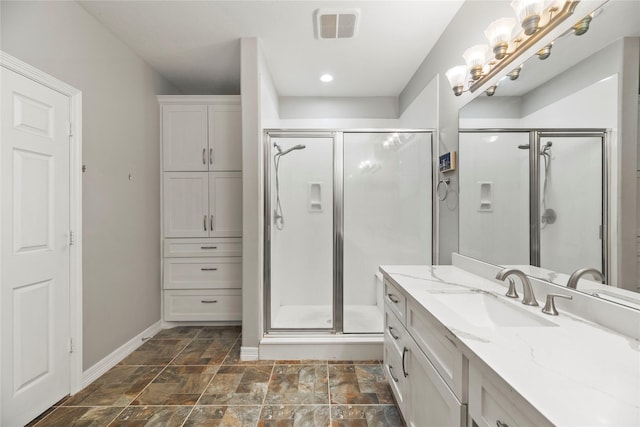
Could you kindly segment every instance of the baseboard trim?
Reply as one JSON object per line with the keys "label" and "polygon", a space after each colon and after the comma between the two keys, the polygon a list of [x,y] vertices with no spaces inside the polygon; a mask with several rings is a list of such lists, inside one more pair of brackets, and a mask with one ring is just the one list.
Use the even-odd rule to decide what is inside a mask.
{"label": "baseboard trim", "polygon": [[240,353],[240,357],[241,361],[254,361],[259,360],[259,348],[257,347],[248,347],[242,346],[241,349]]}
{"label": "baseboard trim", "polygon": [[383,360],[383,336],[369,335],[371,336],[343,336],[321,337],[266,337],[261,340],[259,348],[259,355],[261,359],[270,360],[347,360]]}
{"label": "baseboard trim", "polygon": [[147,338],[156,335],[162,328],[162,322],[158,321],[137,335],[114,351],[98,362],[83,372],[82,377],[82,388],[86,387],[101,376],[144,343],[143,338]]}

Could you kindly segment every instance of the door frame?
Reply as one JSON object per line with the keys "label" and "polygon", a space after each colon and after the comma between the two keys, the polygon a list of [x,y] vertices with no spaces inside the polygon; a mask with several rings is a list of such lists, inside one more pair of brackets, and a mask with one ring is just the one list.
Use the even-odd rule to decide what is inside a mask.
{"label": "door frame", "polygon": [[[83,370],[82,359],[83,350],[82,339],[82,223],[82,92],[62,81],[0,50],[0,66],[17,73],[37,83],[47,87],[69,97],[70,101],[71,138],[70,145],[70,228],[73,234],[70,252],[70,341],[67,345],[70,349],[70,394],[74,394],[82,388],[82,374]],[[0,402],[0,416],[2,412],[2,402]],[[2,173],[0,161],[0,174]],[[0,327],[2,321],[0,316]]]}

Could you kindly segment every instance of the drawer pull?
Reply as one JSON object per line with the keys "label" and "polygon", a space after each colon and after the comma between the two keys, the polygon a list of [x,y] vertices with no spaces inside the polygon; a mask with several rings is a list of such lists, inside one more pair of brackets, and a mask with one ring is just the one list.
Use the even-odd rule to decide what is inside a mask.
{"label": "drawer pull", "polygon": [[405,378],[409,375],[407,371],[406,373],[405,366],[405,358],[406,354],[409,350],[405,347],[403,348],[402,359],[402,367],[403,373]]}
{"label": "drawer pull", "polygon": [[388,297],[392,302],[398,304],[400,300],[396,297],[395,296],[394,294],[390,293],[389,292]]}
{"label": "drawer pull", "polygon": [[207,268],[203,267],[202,269],[201,267],[201,271],[216,271],[219,269],[217,268]]}
{"label": "drawer pull", "polygon": [[201,249],[205,250],[212,249],[217,249],[217,246],[201,246]]}
{"label": "drawer pull", "polygon": [[399,338],[399,336],[398,336],[393,333],[393,327],[391,326],[388,327],[389,332],[393,339],[398,340]]}
{"label": "drawer pull", "polygon": [[210,304],[219,302],[216,300],[201,300],[201,303]]}
{"label": "drawer pull", "polygon": [[508,427],[508,424],[504,423],[499,420],[497,420],[496,423],[497,427]]}
{"label": "drawer pull", "polygon": [[388,365],[388,369],[391,377],[392,377],[393,381],[397,383],[399,380],[393,373],[392,366],[390,365]]}

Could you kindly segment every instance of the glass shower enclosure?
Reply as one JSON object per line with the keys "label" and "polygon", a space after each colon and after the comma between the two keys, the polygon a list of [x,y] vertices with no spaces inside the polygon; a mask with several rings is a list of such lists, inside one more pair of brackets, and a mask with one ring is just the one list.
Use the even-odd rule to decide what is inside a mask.
{"label": "glass shower enclosure", "polygon": [[383,327],[382,282],[377,266],[387,264],[431,264],[432,230],[432,145],[430,132],[298,132],[268,131],[265,136],[265,321],[267,332],[308,331],[331,333],[382,333]]}

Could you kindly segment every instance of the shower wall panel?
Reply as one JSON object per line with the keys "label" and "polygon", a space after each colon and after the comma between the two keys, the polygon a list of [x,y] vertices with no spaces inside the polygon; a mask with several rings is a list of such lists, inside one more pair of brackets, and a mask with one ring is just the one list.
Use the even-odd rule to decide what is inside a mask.
{"label": "shower wall panel", "polygon": [[432,214],[431,197],[431,133],[358,133],[344,132],[343,247],[343,261],[344,332],[382,332],[382,307],[376,307],[378,290],[375,278],[379,265],[400,264],[431,264],[431,218]]}
{"label": "shower wall panel", "polygon": [[529,265],[529,148],[529,132],[515,133],[464,132],[460,134],[460,154],[459,158],[460,178],[459,210],[460,232],[460,253],[496,264]]}

